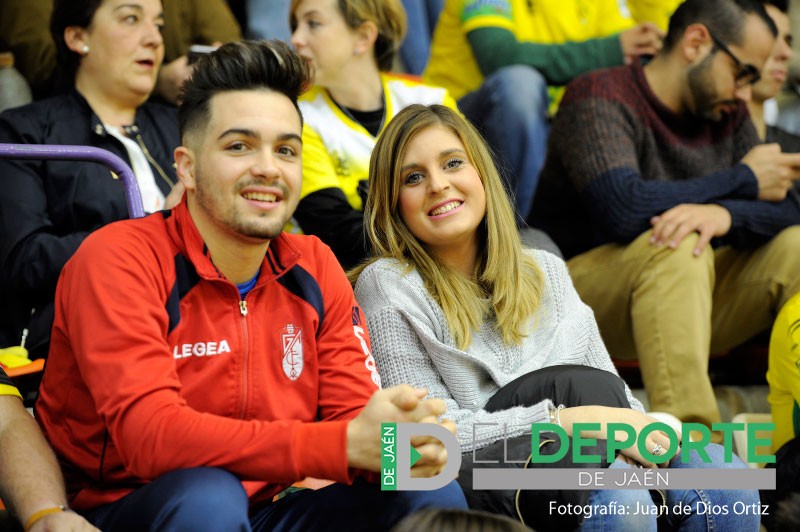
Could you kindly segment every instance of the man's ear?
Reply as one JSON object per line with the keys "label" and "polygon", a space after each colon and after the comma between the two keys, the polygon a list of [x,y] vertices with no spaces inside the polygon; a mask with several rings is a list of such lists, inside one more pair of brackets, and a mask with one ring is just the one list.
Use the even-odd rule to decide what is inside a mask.
{"label": "man's ear", "polygon": [[79,26],[69,26],[64,29],[64,40],[68,48],[72,51],[82,56],[86,54],[86,47],[88,46],[86,29]]}
{"label": "man's ear", "polygon": [[681,50],[684,58],[688,63],[693,64],[703,60],[711,51],[714,46],[714,42],[708,29],[704,24],[691,24],[685,30],[680,43]]}
{"label": "man's ear", "polygon": [[187,191],[193,191],[196,189],[195,168],[195,155],[192,149],[182,145],[176,148],[174,152],[174,157],[176,165],[176,170],[177,174]]}
{"label": "man's ear", "polygon": [[356,49],[357,54],[362,54],[370,50],[374,45],[378,36],[378,29],[374,22],[370,21],[364,21],[355,31],[357,36]]}

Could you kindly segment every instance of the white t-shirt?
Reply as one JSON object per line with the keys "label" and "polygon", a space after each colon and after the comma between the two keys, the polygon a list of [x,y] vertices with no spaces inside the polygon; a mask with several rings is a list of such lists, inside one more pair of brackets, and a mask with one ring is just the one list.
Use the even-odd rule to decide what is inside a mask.
{"label": "white t-shirt", "polygon": [[108,133],[118,139],[126,149],[139,187],[142,199],[144,211],[148,214],[163,209],[165,202],[165,196],[158,187],[156,183],[152,168],[149,164],[145,155],[138,143],[121,133],[118,128],[105,124],[105,128]]}

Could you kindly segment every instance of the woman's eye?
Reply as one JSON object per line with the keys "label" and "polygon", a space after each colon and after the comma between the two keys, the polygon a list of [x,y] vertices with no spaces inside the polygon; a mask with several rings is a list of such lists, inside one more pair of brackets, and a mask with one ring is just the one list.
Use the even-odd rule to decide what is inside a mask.
{"label": "woman's eye", "polygon": [[136,24],[139,20],[137,15],[129,15],[124,17],[123,21],[128,24]]}
{"label": "woman's eye", "polygon": [[407,175],[406,175],[403,181],[404,185],[413,185],[419,183],[422,179],[422,174],[418,172],[413,172]]}
{"label": "woman's eye", "polygon": [[236,152],[244,151],[246,149],[246,145],[244,143],[240,142],[236,142],[229,144],[226,149],[226,150]]}
{"label": "woman's eye", "polygon": [[283,146],[278,149],[278,153],[282,155],[289,156],[294,156],[296,153],[295,149],[289,146]]}
{"label": "woman's eye", "polygon": [[445,164],[445,168],[446,168],[450,169],[459,167],[463,164],[463,160],[459,158],[453,158],[448,160]]}

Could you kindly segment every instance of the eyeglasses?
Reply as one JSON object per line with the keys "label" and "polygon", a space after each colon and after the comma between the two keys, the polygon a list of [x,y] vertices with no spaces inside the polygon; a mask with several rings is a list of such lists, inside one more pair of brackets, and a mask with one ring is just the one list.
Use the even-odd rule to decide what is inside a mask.
{"label": "eyeglasses", "polygon": [[752,85],[758,82],[761,78],[761,74],[759,69],[750,63],[744,63],[735,55],[731,51],[728,47],[709,30],[709,34],[716,47],[723,51],[727,55],[731,58],[738,69],[735,75],[735,83],[738,88],[742,88],[748,85]]}

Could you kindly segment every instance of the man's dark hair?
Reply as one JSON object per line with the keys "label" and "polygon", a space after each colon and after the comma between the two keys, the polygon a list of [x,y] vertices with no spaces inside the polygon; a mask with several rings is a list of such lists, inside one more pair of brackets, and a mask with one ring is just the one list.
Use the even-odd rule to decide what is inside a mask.
{"label": "man's dark hair", "polygon": [[67,27],[73,26],[88,28],[95,14],[103,0],[54,0],[52,14],[50,22],[50,31],[56,46],[57,62],[57,70],[56,77],[57,89],[62,90],[73,85],[76,71],[80,62],[80,55],[69,49],[64,38],[64,32]]}
{"label": "man's dark hair", "polygon": [[668,30],[663,47],[664,51],[671,51],[680,40],[688,27],[693,24],[702,24],[721,41],[726,44],[735,45],[743,44],[746,15],[754,14],[763,20],[769,29],[773,36],[777,36],[777,28],[772,20],[763,7],[763,3],[756,0],[686,0],[676,10],[670,18]]}
{"label": "man's dark hair", "polygon": [[295,52],[283,42],[276,40],[270,41],[244,41],[228,43],[211,53],[203,57],[197,62],[191,78],[184,83],[179,110],[179,123],[181,138],[185,140],[186,133],[204,126],[210,117],[210,101],[215,94],[232,91],[266,89],[283,94],[291,100],[298,112],[302,124],[302,117],[297,102],[298,98],[310,85],[309,69],[305,61]]}

